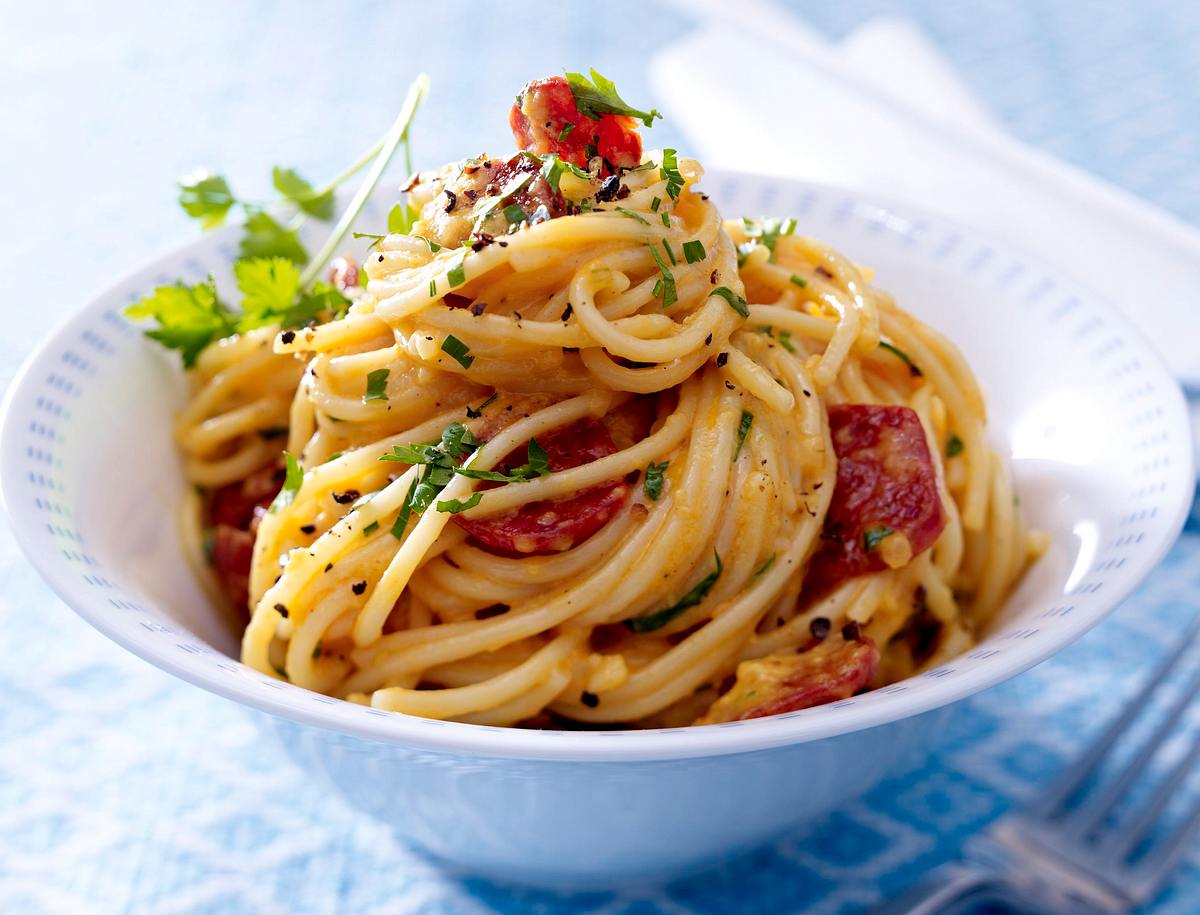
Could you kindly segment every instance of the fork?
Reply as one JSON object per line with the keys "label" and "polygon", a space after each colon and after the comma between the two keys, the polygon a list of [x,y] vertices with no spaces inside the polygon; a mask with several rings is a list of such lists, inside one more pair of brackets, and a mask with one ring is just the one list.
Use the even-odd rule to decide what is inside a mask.
{"label": "fork", "polygon": [[1000,819],[964,848],[965,863],[945,867],[898,899],[875,910],[875,915],[930,915],[967,910],[972,903],[1004,903],[1019,911],[1066,914],[1123,913],[1154,899],[1178,864],[1200,826],[1200,797],[1195,798],[1163,835],[1170,803],[1200,761],[1200,733],[1193,735],[1181,756],[1140,803],[1134,789],[1166,748],[1200,689],[1200,664],[1186,678],[1146,737],[1134,741],[1130,759],[1107,779],[1101,779],[1106,761],[1156,705],[1153,701],[1185,663],[1200,631],[1200,617],[1100,738],[1033,803]]}

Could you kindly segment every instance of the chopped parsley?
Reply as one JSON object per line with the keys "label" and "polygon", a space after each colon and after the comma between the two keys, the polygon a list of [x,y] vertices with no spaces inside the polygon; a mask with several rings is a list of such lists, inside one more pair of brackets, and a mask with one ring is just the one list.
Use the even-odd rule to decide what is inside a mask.
{"label": "chopped parsley", "polygon": [[777,556],[774,552],[752,573],[752,579],[757,579],[763,575],[772,568],[776,561]]}
{"label": "chopped parsley", "polygon": [[379,521],[375,520],[363,528],[362,533],[364,537],[370,536],[374,532],[379,529],[380,525]]}
{"label": "chopped parsley", "polygon": [[284,507],[291,505],[300,490],[303,480],[304,472],[296,458],[289,452],[284,452],[286,468],[284,483],[280,491],[270,505],[269,510],[272,514]]}
{"label": "chopped parsley", "polygon": [[952,458],[962,453],[965,447],[965,445],[961,437],[954,433],[952,433],[947,440],[945,448],[945,454],[947,458]]}
{"label": "chopped parsley", "polygon": [[620,206],[614,207],[615,211],[627,217],[635,220],[644,225],[648,226],[650,225],[649,221],[639,214],[624,207]]}
{"label": "chopped parsley", "polygon": [[880,340],[879,347],[886,350],[894,355],[907,365],[910,373],[914,377],[921,377],[922,373],[919,368],[906,353],[890,342]]}
{"label": "chopped parsley", "polygon": [[752,240],[767,247],[770,253],[769,260],[774,261],[775,257],[775,249],[779,238],[793,234],[797,226],[796,220],[790,217],[785,219],[771,218],[766,218],[756,221],[743,217],[742,222],[745,233]]}
{"label": "chopped parsley", "polygon": [[561,142],[567,138],[576,127],[576,125],[572,123],[567,123],[560,132],[558,136],[558,141]]}
{"label": "chopped parsley", "polygon": [[873,551],[878,548],[881,542],[896,531],[885,525],[881,525],[864,531],[863,538],[864,548],[869,552]]}
{"label": "chopped parsley", "polygon": [[720,555],[714,549],[715,569],[699,582],[676,603],[668,607],[650,614],[625,620],[625,626],[634,633],[644,633],[654,631],[663,627],[680,615],[686,610],[701,603],[721,575],[723,567]]}
{"label": "chopped parsley", "polygon": [[737,441],[732,460],[736,461],[744,445],[745,441],[753,423],[754,418],[753,414],[748,411],[742,411],[737,432]]}
{"label": "chopped parsley", "polygon": [[503,207],[502,214],[507,222],[511,225],[515,225],[525,222],[527,215],[522,206],[515,204]]}
{"label": "chopped parsley", "polygon": [[475,357],[470,355],[469,347],[459,339],[452,335],[447,335],[442,344],[441,349],[453,358],[465,369],[469,369],[473,362]]}
{"label": "chopped parsley", "polygon": [[436,278],[434,278],[429,281],[428,293],[430,297],[437,297],[437,291]]}
{"label": "chopped parsley", "polygon": [[[402,539],[412,514],[425,512],[455,475],[498,482],[524,482],[550,472],[548,455],[534,438],[527,444],[527,463],[506,472],[477,470],[458,463],[475,451],[480,443],[464,425],[454,422],[444,430],[439,442],[394,446],[392,453],[381,456],[380,460],[423,466],[424,470],[418,480],[414,480],[391,530],[392,536]],[[478,504],[482,494],[477,492],[465,501],[451,499],[438,502],[437,511],[456,514]]]}
{"label": "chopped parsley", "polygon": [[437,502],[436,507],[438,512],[454,514],[465,511],[478,505],[482,498],[482,493],[475,492],[466,500],[451,499]]}
{"label": "chopped parsley", "polygon": [[652,212],[658,212],[662,203],[662,199],[657,196],[652,199],[651,203],[650,208]]}
{"label": "chopped parsley", "polygon": [[398,202],[389,210],[387,221],[387,229],[390,234],[409,234],[419,215],[414,206]]}
{"label": "chopped parsley", "polygon": [[781,346],[790,353],[795,353],[796,349],[791,340],[791,331],[781,330],[778,335],[777,339]]}
{"label": "chopped parsley", "polygon": [[671,247],[667,239],[663,239],[662,242],[663,247],[669,259],[672,266],[677,266],[677,260]]}
{"label": "chopped parsley", "polygon": [[789,278],[789,282],[801,288],[805,288],[808,284],[807,280],[793,273]]}
{"label": "chopped parsley", "polygon": [[363,398],[364,402],[381,401],[387,401],[387,383],[390,372],[387,368],[370,371],[367,376],[366,392]]}
{"label": "chopped parsley", "polygon": [[649,245],[648,247],[659,269],[660,276],[653,289],[652,294],[657,298],[661,298],[661,307],[665,308],[673,304],[678,300],[675,279],[673,274],[653,245]]}
{"label": "chopped parsley", "polygon": [[664,209],[660,214],[661,220],[664,227],[670,228],[670,218],[669,213]]}
{"label": "chopped parsley", "polygon": [[714,289],[709,293],[709,296],[719,296],[725,299],[731,308],[743,317],[749,317],[748,303],[744,298],[737,294],[727,287],[722,286]]}
{"label": "chopped parsley", "polygon": [[658,463],[650,462],[646,468],[643,486],[645,493],[651,500],[656,501],[660,498],[665,478],[664,474],[669,464],[668,460]]}
{"label": "chopped parsley", "polygon": [[447,273],[447,280],[451,289],[463,284],[466,282],[465,273],[465,260],[466,256],[465,251],[458,261]]}
{"label": "chopped parsley", "polygon": [[702,243],[698,240],[692,240],[684,243],[682,247],[683,253],[687,263],[690,264],[702,261],[706,258],[706,252]]}
{"label": "chopped parsley", "polygon": [[631,107],[619,95],[614,83],[604,77],[592,67],[589,78],[580,73],[564,72],[578,111],[590,120],[599,120],[603,114],[611,114],[631,117],[640,119],[646,127],[651,127],[654,119],[663,117],[657,110],[643,111]]}
{"label": "chopped parsley", "polygon": [[677,200],[684,185],[684,181],[678,167],[677,150],[668,148],[663,150],[662,162],[660,168],[660,177],[667,182],[666,191],[673,200]]}

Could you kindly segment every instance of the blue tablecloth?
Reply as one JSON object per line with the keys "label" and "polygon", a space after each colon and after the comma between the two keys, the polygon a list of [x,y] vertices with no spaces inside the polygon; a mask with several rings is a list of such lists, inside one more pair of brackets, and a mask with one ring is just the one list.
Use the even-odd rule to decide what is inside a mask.
{"label": "blue tablecloth", "polygon": [[[1200,523],[1194,523],[1160,570],[1114,617],[1055,660],[962,706],[928,764],[737,865],[660,889],[564,896],[448,879],[304,777],[237,707],[158,672],[95,634],[50,593],[0,530],[0,911],[17,913],[594,912],[613,913],[840,912],[867,906],[953,854],[961,841],[1043,784],[1111,714],[1200,601]],[[590,4],[529,4],[97,3],[9,4],[0,12],[0,173],[4,185],[0,264],[8,325],[0,340],[0,382],[5,384],[44,331],[115,275],[193,235],[174,203],[173,179],[198,164],[219,166],[245,195],[267,193],[270,163],[290,164],[315,177],[332,174],[388,124],[411,76],[422,68],[434,76],[434,92],[415,132],[419,163],[431,164],[506,143],[503,110],[524,78],[561,67],[595,67],[617,79],[628,99],[649,99],[644,64],[659,46],[690,26],[685,15],[645,0]],[[1200,223],[1200,6],[1187,2],[866,1],[852,4],[792,3],[809,21],[836,38],[874,14],[906,14],[925,28],[1012,132],[1143,196],[1188,220]],[[1199,849],[1153,912],[1194,913],[1200,898]],[[655,129],[655,143],[687,145],[668,123]]]}

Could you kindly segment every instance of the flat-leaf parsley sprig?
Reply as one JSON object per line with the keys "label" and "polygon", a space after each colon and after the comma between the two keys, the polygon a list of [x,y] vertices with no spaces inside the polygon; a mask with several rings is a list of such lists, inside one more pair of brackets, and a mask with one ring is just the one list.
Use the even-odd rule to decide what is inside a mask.
{"label": "flat-leaf parsley sprig", "polygon": [[[191,368],[204,348],[226,336],[273,324],[287,329],[341,316],[351,303],[336,287],[315,279],[341,243],[401,143],[409,160],[408,130],[429,86],[424,74],[412,83],[401,112],[387,134],[358,160],[325,185],[318,189],[292,169],[276,166],[273,170],[273,184],[282,199],[277,203],[294,208],[292,220],[285,226],[262,205],[237,198],[225,177],[204,172],[181,181],[179,201],[183,210],[208,230],[223,224],[234,207],[242,210],[245,216],[239,253],[232,268],[242,303],[237,309],[221,299],[212,276],[192,285],[181,280],[159,287],[124,310],[130,319],[153,319],[158,325],[145,333],[167,348],[179,350],[185,367]],[[309,216],[326,221],[334,217],[334,190],[368,165],[369,171],[322,248],[311,258],[300,240],[297,229]]]}

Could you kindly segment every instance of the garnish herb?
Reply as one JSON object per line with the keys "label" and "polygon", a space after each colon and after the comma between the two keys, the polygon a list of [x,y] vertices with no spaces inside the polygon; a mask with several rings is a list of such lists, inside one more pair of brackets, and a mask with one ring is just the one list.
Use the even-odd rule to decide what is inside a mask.
{"label": "garnish herb", "polygon": [[706,258],[706,252],[701,242],[697,240],[693,240],[684,243],[682,247],[685,259],[688,264],[699,262]]}
{"label": "garnish herb", "polygon": [[388,234],[408,234],[416,221],[418,214],[415,207],[397,201],[389,211],[387,219]]}
{"label": "garnish herb", "polygon": [[655,108],[647,112],[632,108],[620,97],[613,82],[607,79],[592,68],[590,72],[590,80],[581,73],[564,72],[579,112],[592,120],[599,120],[602,115],[609,114],[621,115],[640,119],[646,127],[651,127],[654,119],[663,117]]}
{"label": "garnish herb", "polygon": [[709,293],[709,296],[719,296],[725,299],[731,308],[744,317],[748,317],[749,313],[748,305],[745,299],[735,293],[727,287],[722,286],[714,289]]}
{"label": "garnish herb", "polygon": [[673,251],[667,239],[663,239],[662,244],[667,254],[672,266],[677,266],[677,261]]}
{"label": "garnish herb", "polygon": [[366,537],[378,530],[380,526],[379,520],[375,520],[363,528],[362,533],[364,537]]}
{"label": "garnish herb", "polygon": [[736,461],[742,449],[753,422],[754,418],[753,414],[748,411],[742,411],[737,432],[737,442],[732,460]]}
{"label": "garnish herb", "polygon": [[291,505],[299,491],[303,482],[304,472],[296,458],[289,452],[284,452],[286,468],[284,483],[280,491],[270,505],[269,510],[272,514],[284,507]]}
{"label": "garnish herb", "polygon": [[648,226],[650,225],[649,221],[639,214],[624,207],[620,206],[614,207],[615,211],[627,217],[635,220],[644,225]]}
{"label": "garnish herb", "polygon": [[661,298],[662,302],[661,307],[666,308],[677,301],[677,292],[675,280],[673,274],[653,245],[649,245],[648,247],[660,271],[660,276],[651,293],[656,297]]}
{"label": "garnish herb", "polygon": [[952,433],[947,440],[945,448],[945,453],[947,458],[951,458],[957,456],[964,450],[965,445],[963,441],[956,433]]}
{"label": "garnish herb", "polygon": [[666,625],[688,609],[702,602],[721,575],[723,567],[720,555],[714,549],[715,569],[690,590],[675,604],[650,614],[625,620],[625,626],[635,633],[644,633],[654,631]]}
{"label": "garnish herb", "polygon": [[667,182],[666,189],[669,196],[674,200],[678,199],[679,194],[684,186],[684,181],[678,167],[677,150],[668,148],[663,150],[662,162],[660,168],[660,176]]}
{"label": "garnish herb", "polygon": [[652,212],[658,212],[662,203],[662,199],[658,197],[654,197],[651,202],[650,208]]}
{"label": "garnish herb", "polygon": [[576,127],[576,125],[572,123],[568,123],[563,127],[558,136],[558,140],[561,142],[565,140]]}
{"label": "garnish herb", "polygon": [[668,460],[659,463],[650,462],[646,468],[643,486],[645,493],[651,500],[656,501],[660,498],[664,481],[664,474],[669,464]]}
{"label": "garnish herb", "polygon": [[453,358],[465,369],[469,369],[476,357],[469,355],[469,347],[459,339],[452,335],[447,335],[442,344],[441,349]]}
{"label": "garnish herb", "polygon": [[807,280],[793,273],[789,278],[789,281],[793,284],[801,288],[804,288],[808,286]]}
{"label": "garnish herb", "polygon": [[884,349],[893,354],[908,366],[910,374],[914,377],[921,377],[922,373],[909,356],[903,351],[890,342],[881,340],[879,344],[880,348]]}
{"label": "garnish herb", "polygon": [[318,640],[314,648],[311,656],[312,660],[317,660],[321,658],[323,651],[323,640]]}
{"label": "garnish herb", "polygon": [[[351,303],[334,286],[314,280],[344,238],[398,145],[407,141],[408,129],[427,88],[428,78],[421,76],[413,83],[402,111],[386,136],[343,172],[318,189],[293,169],[275,166],[271,180],[282,201],[295,209],[285,224],[266,210],[267,205],[238,199],[224,177],[202,171],[179,181],[181,208],[208,230],[221,224],[235,206],[246,215],[234,273],[243,299],[240,310],[220,301],[212,278],[193,285],[180,282],[159,287],[125,310],[130,319],[154,319],[159,325],[145,333],[166,347],[179,350],[186,368],[192,368],[199,353],[220,337],[276,323],[286,329],[301,326],[315,320],[340,318]],[[368,174],[322,249],[311,258],[299,239],[298,228],[309,216],[328,221],[334,214],[334,192],[338,186],[369,165]]]}
{"label": "garnish herb", "polygon": [[[506,472],[477,470],[458,463],[475,451],[480,444],[463,424],[453,423],[444,430],[439,442],[394,446],[391,454],[383,455],[379,460],[397,462],[425,468],[420,478],[412,483],[403,505],[391,530],[392,536],[402,539],[412,514],[425,512],[455,475],[498,482],[524,482],[549,472],[548,455],[535,439],[531,439],[527,447],[527,463]],[[483,494],[476,493],[466,500],[443,500],[436,505],[438,512],[457,513],[477,505]]]}
{"label": "garnish herb", "polygon": [[778,335],[777,339],[781,346],[790,353],[795,353],[796,349],[791,340],[791,331],[781,330]]}
{"label": "garnish herb", "polygon": [[776,244],[779,238],[793,234],[797,226],[796,220],[790,217],[785,219],[771,218],[764,218],[758,221],[743,217],[742,222],[747,237],[767,247],[770,252],[769,260],[774,261]]}
{"label": "garnish herb", "polygon": [[663,210],[660,214],[661,220],[664,227],[670,228],[670,217],[667,211]]}
{"label": "garnish herb", "polygon": [[358,232],[353,232],[351,236],[355,239],[359,239],[368,238],[373,240],[367,249],[372,249],[388,236],[381,234]]}
{"label": "garnish herb", "polygon": [[430,297],[437,297],[437,292],[436,277],[430,280],[428,289],[428,293]]}
{"label": "garnish herb", "polygon": [[885,524],[865,531],[863,536],[864,548],[869,552],[875,550],[885,538],[896,532]]}
{"label": "garnish herb", "polygon": [[447,276],[449,287],[452,289],[465,283],[465,251],[457,263],[448,271]]}
{"label": "garnish herb", "polygon": [[511,225],[519,224],[525,221],[527,217],[523,207],[514,203],[503,208],[502,213],[507,222]]}
{"label": "garnish herb", "polygon": [[454,514],[464,511],[478,505],[482,497],[482,493],[475,492],[466,500],[461,500],[453,499],[437,502],[436,507],[438,512]]}
{"label": "garnish herb", "polygon": [[366,392],[363,398],[364,402],[381,401],[387,401],[387,383],[390,372],[387,368],[370,371],[367,376]]}
{"label": "garnish herb", "polygon": [[756,579],[760,577],[772,568],[776,561],[777,556],[774,552],[753,572],[752,579]]}

